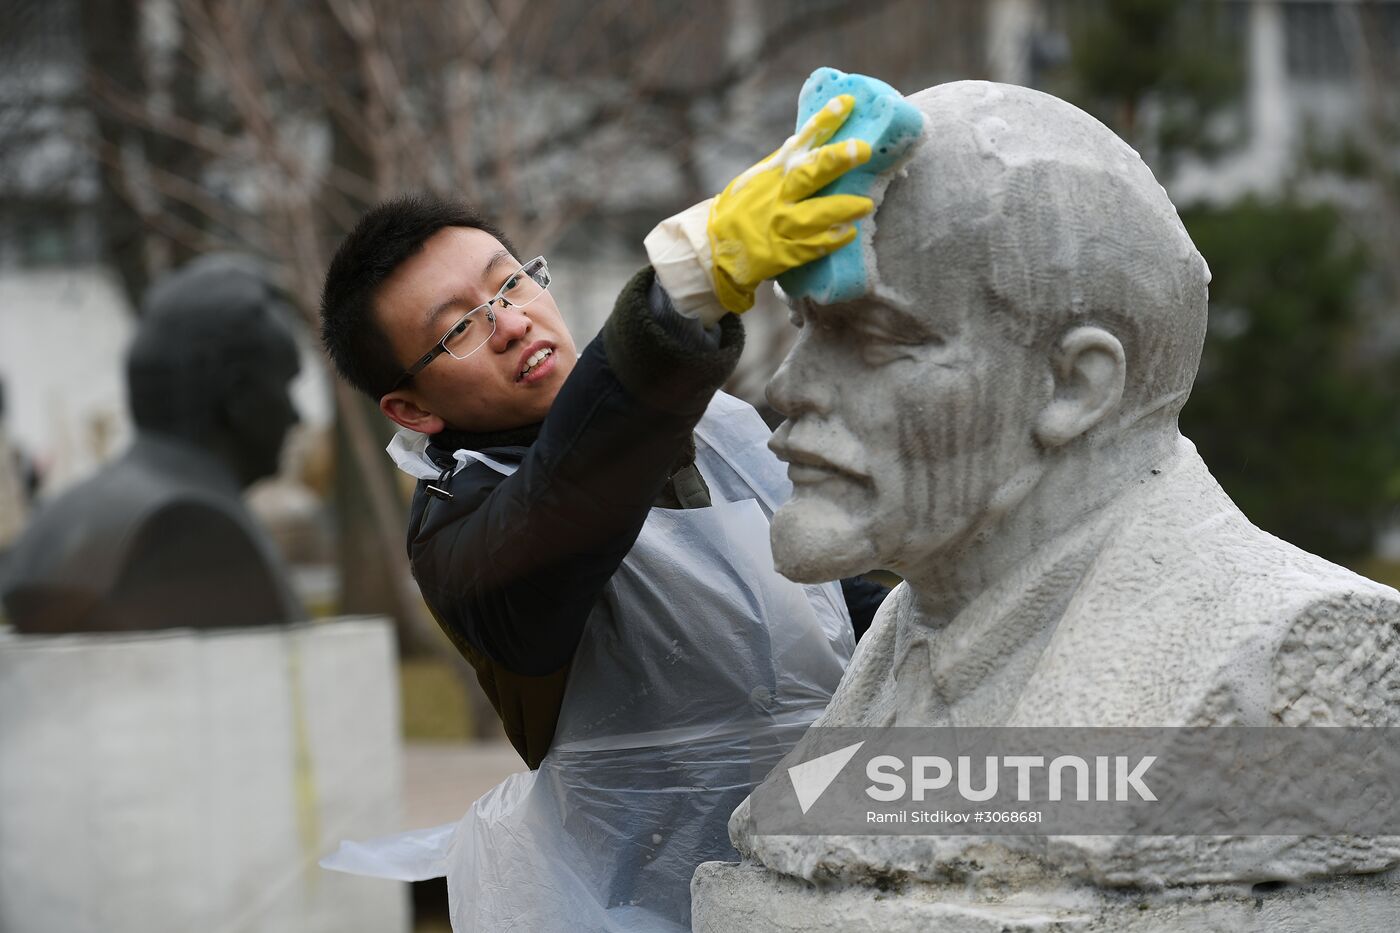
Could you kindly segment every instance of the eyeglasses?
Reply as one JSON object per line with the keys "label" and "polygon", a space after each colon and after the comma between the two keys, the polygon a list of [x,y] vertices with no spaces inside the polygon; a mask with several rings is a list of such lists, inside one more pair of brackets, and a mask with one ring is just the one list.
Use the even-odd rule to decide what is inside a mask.
{"label": "eyeglasses", "polygon": [[446,353],[459,361],[466,358],[483,347],[495,333],[496,321],[495,307],[525,307],[539,298],[547,289],[552,280],[544,257],[537,257],[521,266],[508,277],[495,295],[485,303],[467,312],[442,336],[434,347],[400,375],[393,388],[397,388],[421,371],[441,354]]}

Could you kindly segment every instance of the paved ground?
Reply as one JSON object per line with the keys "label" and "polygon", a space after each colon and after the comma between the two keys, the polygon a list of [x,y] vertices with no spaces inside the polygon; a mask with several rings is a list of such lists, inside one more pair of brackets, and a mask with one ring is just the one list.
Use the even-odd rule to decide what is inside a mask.
{"label": "paved ground", "polygon": [[457,820],[464,814],[472,802],[513,772],[525,770],[524,763],[509,743],[503,740],[472,743],[438,743],[412,742],[405,745],[404,829],[429,827]]}
{"label": "paved ground", "polygon": [[[424,828],[458,820],[475,800],[511,773],[525,769],[524,764],[508,741],[469,742],[410,742],[405,744],[404,829]],[[412,885],[414,933],[450,933],[445,885],[440,880]]]}

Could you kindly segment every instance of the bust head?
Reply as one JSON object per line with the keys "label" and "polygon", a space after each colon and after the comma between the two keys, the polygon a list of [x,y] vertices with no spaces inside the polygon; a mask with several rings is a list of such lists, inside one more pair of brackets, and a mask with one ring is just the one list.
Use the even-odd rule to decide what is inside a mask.
{"label": "bust head", "polygon": [[920,567],[947,562],[1015,529],[1034,535],[1070,524],[1116,481],[1123,468],[1169,446],[1198,364],[1205,326],[1208,271],[1164,193],[1138,155],[1095,119],[1061,100],[1027,89],[974,81],[935,86],[908,99],[926,115],[926,133],[902,176],[892,181],[875,219],[876,286],[873,295],[842,305],[791,304],[802,332],[769,388],[769,399],[788,419],[775,435],[773,449],[790,462],[795,496],[774,518],[774,552],[780,571],[800,580],[832,579],[883,565],[915,579]]}
{"label": "bust head", "polygon": [[282,322],[281,301],[263,270],[249,257],[215,254],[199,258],[157,282],[146,295],[136,336],[127,358],[127,379],[132,415],[138,429],[192,444],[222,459],[245,486],[276,472],[282,444],[297,415],[289,395],[289,384],[300,368],[293,335]]}

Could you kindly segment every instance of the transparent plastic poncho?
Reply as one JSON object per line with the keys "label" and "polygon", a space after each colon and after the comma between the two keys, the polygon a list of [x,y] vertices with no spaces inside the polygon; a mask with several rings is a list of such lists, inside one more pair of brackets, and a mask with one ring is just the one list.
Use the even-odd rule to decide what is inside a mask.
{"label": "transparent plastic poncho", "polygon": [[[711,491],[711,507],[685,510],[652,509],[636,543],[607,587],[589,620],[573,664],[554,741],[539,770],[515,774],[474,803],[458,823],[366,843],[346,843],[325,866],[408,881],[446,875],[454,931],[473,931],[688,931],[691,875],[702,861],[738,859],[726,833],[729,815],[751,790],[755,741],[764,760],[774,761],[791,747],[829,701],[855,645],[839,584],[798,586],[774,572],[768,536],[769,517],[790,491],[784,468],[766,448],[769,431],[750,406],[720,392],[696,429],[697,464]],[[458,460],[478,460],[505,473],[509,466],[471,455]]]}

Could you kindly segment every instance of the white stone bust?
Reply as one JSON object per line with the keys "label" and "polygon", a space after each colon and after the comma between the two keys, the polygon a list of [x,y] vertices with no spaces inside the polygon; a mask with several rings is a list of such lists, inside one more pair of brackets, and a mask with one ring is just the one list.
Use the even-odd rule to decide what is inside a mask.
{"label": "white stone bust", "polygon": [[[1209,272],[1162,188],[1135,152],[1095,119],[1049,94],[986,82],[957,82],[908,97],[926,116],[926,136],[874,215],[878,286],[869,298],[829,308],[793,302],[799,339],[769,387],[770,400],[787,418],[771,445],[789,464],[795,492],[771,525],[778,570],[799,581],[827,580],[886,566],[905,579],[884,603],[818,726],[950,725],[971,726],[1396,725],[1400,713],[1400,595],[1255,529],[1219,487],[1176,423],[1198,367],[1206,325]],[[735,812],[730,831],[751,873],[859,885],[873,877],[964,885],[1031,879],[1121,885],[1312,877],[1384,869],[1400,860],[1396,846],[1311,841],[1064,837],[1022,843],[1011,837],[765,837],[754,833],[746,804]],[[707,904],[704,867],[696,879],[697,922]]]}
{"label": "white stone bust", "polygon": [[867,300],[823,309],[797,302],[793,316],[803,324],[796,346],[768,388],[771,402],[788,417],[772,446],[796,465],[815,453],[836,468],[834,477],[794,466],[795,496],[773,523],[773,543],[780,570],[798,579],[823,579],[880,566],[899,571],[919,596],[922,625],[945,624],[991,584],[1175,456],[1178,440],[1176,417],[1191,387],[1205,333],[1207,270],[1165,194],[1134,151],[1086,114],[1048,95],[1001,85],[961,81],[910,98],[926,115],[929,129],[904,178],[894,180],[876,218],[877,292]]}

